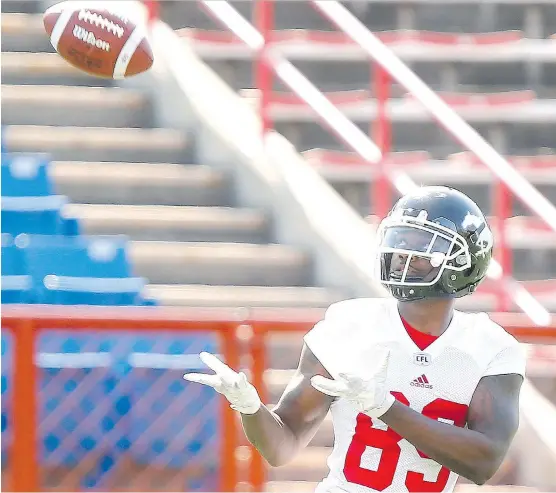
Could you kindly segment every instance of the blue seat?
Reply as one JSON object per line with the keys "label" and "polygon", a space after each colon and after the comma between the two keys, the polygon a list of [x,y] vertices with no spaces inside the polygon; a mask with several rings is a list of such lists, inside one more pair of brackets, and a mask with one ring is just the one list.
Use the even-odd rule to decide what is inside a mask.
{"label": "blue seat", "polygon": [[49,235],[79,235],[79,222],[73,218],[63,218],[62,209],[68,201],[66,196],[50,195],[48,196],[36,196],[16,197],[2,196],[1,207],[2,232],[16,236],[21,233]]}
{"label": "blue seat", "polygon": [[1,287],[2,303],[28,303],[32,302],[32,279],[28,274],[22,252],[15,246],[13,237],[8,234],[1,234],[1,254],[2,258],[1,273]]}
{"label": "blue seat", "polygon": [[1,171],[2,191],[2,196],[7,197],[35,197],[48,196],[53,194],[51,183],[48,176],[48,170],[49,160],[47,155],[19,153],[6,153],[2,155]]}
{"label": "blue seat", "polygon": [[78,236],[74,237],[29,235],[21,235],[18,239],[18,245],[22,250],[40,303],[72,305],[144,305],[141,293],[145,284],[145,279],[131,275],[127,258],[127,239],[122,236],[100,237]]}

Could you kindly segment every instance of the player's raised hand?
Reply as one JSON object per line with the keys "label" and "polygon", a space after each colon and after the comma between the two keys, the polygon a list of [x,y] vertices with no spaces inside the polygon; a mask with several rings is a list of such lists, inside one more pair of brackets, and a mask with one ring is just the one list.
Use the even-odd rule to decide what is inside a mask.
{"label": "player's raised hand", "polygon": [[206,352],[201,352],[200,359],[216,373],[213,375],[198,373],[187,373],[182,377],[186,380],[210,386],[225,396],[231,404],[232,408],[244,414],[253,414],[257,412],[261,406],[261,402],[255,387],[247,381],[246,375],[242,372],[236,372],[229,367],[214,355]]}
{"label": "player's raised hand", "polygon": [[386,349],[382,349],[378,351],[375,369],[370,377],[364,378],[356,375],[340,372],[337,379],[329,379],[319,375],[315,376],[311,378],[311,383],[313,387],[323,393],[331,396],[344,398],[351,402],[360,411],[372,417],[377,418],[381,416],[391,407],[395,400],[386,387],[386,381],[390,354],[390,350]]}

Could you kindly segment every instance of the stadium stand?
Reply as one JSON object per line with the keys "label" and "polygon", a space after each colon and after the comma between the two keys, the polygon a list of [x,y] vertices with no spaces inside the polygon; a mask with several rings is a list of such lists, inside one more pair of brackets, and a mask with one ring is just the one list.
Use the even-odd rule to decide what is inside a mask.
{"label": "stadium stand", "polygon": [[[556,52],[552,35],[556,12],[550,2],[539,1],[507,2],[496,0],[485,2],[463,1],[448,5],[428,0],[404,2],[379,1],[344,3],[425,81],[442,96],[500,152],[517,165],[521,172],[549,199],[556,200],[556,155],[554,140],[556,93]],[[373,89],[369,89],[375,70],[359,47],[338,31],[307,2],[275,2],[272,39],[278,48],[348,116],[365,132],[377,112]],[[426,115],[425,110],[409,98],[398,84],[392,84],[389,108],[392,119],[392,152],[387,161],[388,166],[399,167],[420,184],[436,183],[439,179],[468,193],[484,210],[492,211],[492,173],[472,159]],[[310,108],[286,90],[276,77],[270,109],[277,130],[287,137],[346,200],[372,223],[369,191],[376,174],[320,125]],[[259,97],[255,88],[253,55],[244,43],[193,4],[168,1],[161,6],[162,16],[222,78],[244,97],[256,104]],[[554,308],[556,266],[553,233],[538,224],[527,209],[517,202],[512,205],[512,217],[507,222],[506,234],[512,248],[513,275],[549,308]],[[486,281],[473,296],[461,300],[460,308],[490,310],[496,306],[497,286]],[[248,19],[254,19],[250,2],[234,2],[234,7]]]}
{"label": "stadium stand", "polygon": [[[42,2],[35,0],[4,0],[2,14],[2,302],[121,304],[145,304],[152,296],[159,304],[201,306],[325,307],[347,294],[315,282],[311,255],[297,247],[274,243],[273,218],[265,211],[238,202],[233,175],[199,162],[194,134],[158,126],[153,102],[146,93],[87,76],[73,69],[54,53],[41,25]],[[41,340],[39,349],[42,378],[42,464],[64,473],[89,456],[82,469],[90,472],[76,488],[99,488],[125,455],[124,475],[144,470],[146,463],[160,470],[152,484],[173,478],[167,489],[213,490],[218,458],[209,454],[218,430],[213,393],[192,393],[179,381],[182,370],[199,364],[190,357],[201,350],[216,351],[216,342],[206,336],[106,337],[56,332]],[[556,166],[554,147],[556,60],[553,7],[546,2],[462,1],[450,8],[426,1],[371,1],[349,6],[422,76],[463,114],[547,196],[555,200]],[[368,85],[370,68],[362,53],[303,2],[276,3],[276,38],[295,63],[365,130],[376,111]],[[472,160],[425,118],[424,112],[397,87],[393,86],[394,147],[390,163],[402,167],[419,183],[442,181],[460,187],[489,211],[491,174]],[[373,172],[326,134],[308,110],[276,83],[271,113],[280,130],[347,201],[373,224],[368,193]],[[253,90],[251,53],[198,9],[196,2],[162,1],[161,15],[227,83],[253,104],[259,96]],[[556,270],[554,236],[530,218],[526,209],[515,203],[514,218],[507,221],[509,239],[514,251],[514,274],[550,309],[556,306]],[[293,464],[270,471],[268,490],[309,491],[324,474],[333,432],[329,417],[307,448]],[[276,401],[297,362],[300,340],[278,336],[270,342],[268,382],[270,401]],[[488,282],[461,307],[490,310],[495,306],[498,288]],[[10,340],[2,335],[2,396],[10,396]],[[195,452],[204,461],[191,484],[178,475]],[[10,444],[9,397],[2,411],[2,450]],[[90,394],[69,405],[66,397],[75,393],[81,382],[90,382]],[[95,399],[109,407],[99,409],[87,428],[81,425],[95,408]],[[206,419],[193,434],[197,421],[190,419],[202,410]],[[234,4],[251,18],[249,1]],[[184,434],[175,423],[191,423]],[[121,288],[101,293],[113,283]]]}

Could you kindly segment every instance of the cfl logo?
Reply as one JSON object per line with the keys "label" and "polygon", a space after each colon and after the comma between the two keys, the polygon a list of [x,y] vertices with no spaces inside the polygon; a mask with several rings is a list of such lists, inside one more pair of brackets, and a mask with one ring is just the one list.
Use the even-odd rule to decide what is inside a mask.
{"label": "cfl logo", "polygon": [[414,356],[414,364],[421,366],[427,366],[431,364],[432,360],[431,356],[427,353],[415,353]]}

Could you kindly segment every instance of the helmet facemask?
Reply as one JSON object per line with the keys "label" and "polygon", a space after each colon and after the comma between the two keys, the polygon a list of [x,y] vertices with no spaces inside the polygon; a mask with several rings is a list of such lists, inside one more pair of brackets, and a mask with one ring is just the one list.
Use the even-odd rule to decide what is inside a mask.
{"label": "helmet facemask", "polygon": [[444,218],[437,219],[433,222],[428,220],[426,211],[421,211],[417,217],[398,214],[391,215],[382,221],[378,231],[377,265],[380,282],[388,288],[398,299],[420,299],[428,297],[438,297],[443,293],[437,289],[426,289],[436,285],[442,278],[444,274],[449,275],[448,271],[461,272],[471,267],[471,258],[467,243],[462,236],[457,233],[455,225]]}

